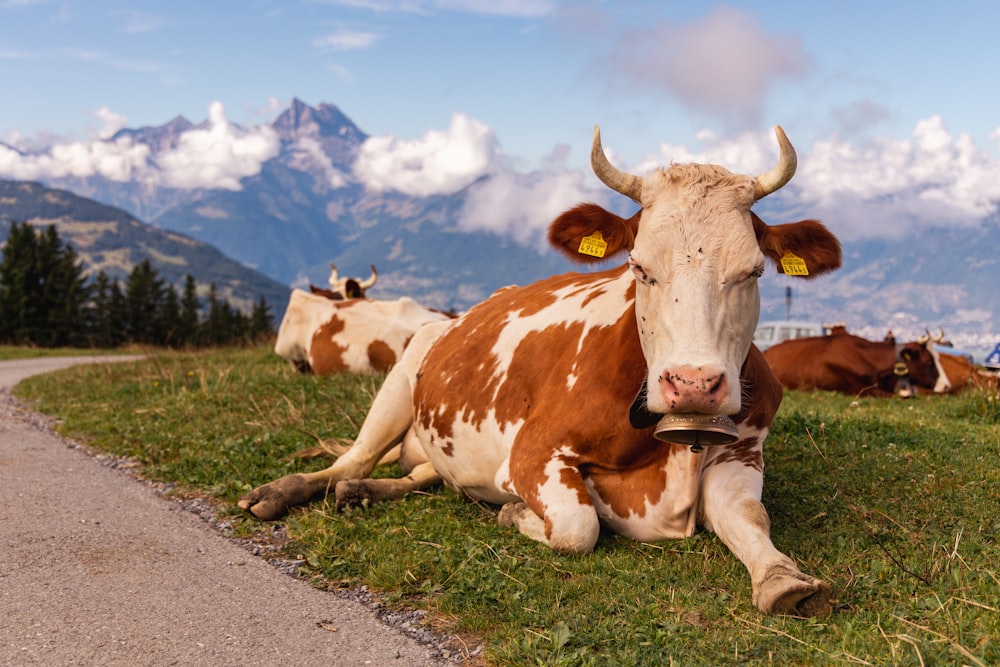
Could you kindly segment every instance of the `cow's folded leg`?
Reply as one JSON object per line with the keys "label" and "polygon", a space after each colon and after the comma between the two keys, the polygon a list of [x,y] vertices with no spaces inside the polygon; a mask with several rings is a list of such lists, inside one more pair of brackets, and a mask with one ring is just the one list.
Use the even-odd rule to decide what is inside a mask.
{"label": "cow's folded leg", "polygon": [[388,375],[372,404],[369,414],[361,428],[354,445],[329,467],[321,471],[288,475],[254,489],[239,499],[238,506],[264,520],[273,520],[281,517],[292,507],[303,504],[332,490],[340,480],[368,477],[384,454],[402,441],[412,424],[412,393],[409,374],[402,365],[398,365]]}
{"label": "cow's folded leg", "polygon": [[545,544],[557,551],[568,553],[588,553],[593,550],[600,532],[599,521],[593,507],[574,512],[572,516],[565,512],[558,512],[553,516],[547,516],[547,520],[543,519],[524,502],[512,502],[504,505],[498,515],[498,523],[503,526],[513,525],[525,536]]}
{"label": "cow's folded leg", "polygon": [[427,488],[441,482],[441,477],[430,462],[425,462],[414,467],[410,473],[401,478],[371,478],[342,480],[336,484],[336,507],[338,511],[351,507],[400,498],[410,492]]}
{"label": "cow's folded leg", "polygon": [[306,503],[326,490],[328,482],[316,475],[292,474],[280,478],[274,481],[254,489],[239,499],[237,505],[262,520],[273,520],[284,516],[291,507]]}

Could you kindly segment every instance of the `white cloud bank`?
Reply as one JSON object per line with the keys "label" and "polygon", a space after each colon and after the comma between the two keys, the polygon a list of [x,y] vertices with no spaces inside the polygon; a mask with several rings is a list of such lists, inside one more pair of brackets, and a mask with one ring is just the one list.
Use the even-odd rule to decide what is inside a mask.
{"label": "white cloud bank", "polygon": [[40,180],[99,177],[116,182],[135,181],[150,185],[183,189],[217,189],[240,190],[240,178],[257,174],[264,162],[278,155],[280,143],[276,133],[266,124],[246,131],[233,126],[227,121],[222,103],[214,102],[209,109],[209,120],[206,127],[194,128],[182,134],[175,147],[155,155],[148,146],[136,142],[128,135],[111,140],[111,136],[125,125],[125,118],[102,107],[96,114],[106,123],[93,140],[58,143],[44,150],[23,151],[18,149],[16,136],[13,147],[0,144],[0,177],[18,180]]}
{"label": "white cloud bank", "polygon": [[449,195],[465,190],[465,199],[457,221],[459,228],[468,231],[488,231],[514,240],[524,245],[540,245],[544,243],[546,227],[554,217],[573,204],[596,197],[583,189],[584,172],[580,170],[552,169],[525,174],[516,172],[503,157],[499,142],[487,126],[462,114],[455,114],[447,131],[429,131],[421,139],[407,141],[388,136],[370,138],[363,144],[354,169],[355,176],[368,188],[374,190],[394,190],[413,196]]}
{"label": "white cloud bank", "polygon": [[[996,211],[1000,196],[1000,163],[995,146],[979,147],[969,135],[952,136],[939,116],[919,121],[908,139],[880,138],[863,145],[850,144],[833,137],[807,143],[790,136],[799,154],[799,170],[791,184],[771,198],[778,210],[794,210],[796,217],[820,217],[843,239],[877,236],[899,237],[918,226],[975,225]],[[489,126],[462,114],[455,114],[446,130],[430,130],[418,139],[405,140],[390,136],[372,137],[363,144],[351,174],[335,170],[319,146],[300,142],[291,165],[301,168],[325,165],[327,183],[336,188],[354,181],[376,191],[392,190],[419,197],[465,193],[457,224],[462,230],[491,232],[526,245],[543,245],[547,224],[563,210],[582,201],[610,202],[614,196],[591,175],[586,156],[574,156],[573,167],[566,167],[567,149],[558,146],[543,168],[528,172],[515,168]],[[126,120],[104,108],[97,113],[106,125],[93,140],[64,142],[39,150],[0,145],[0,178],[42,181],[94,177],[183,189],[240,189],[240,179],[257,174],[265,161],[278,155],[279,139],[267,124],[244,130],[228,123],[221,104],[213,103],[206,125],[184,132],[175,146],[159,153],[125,135],[115,140],[108,139]],[[665,144],[640,163],[618,165],[638,175],[672,162],[713,162],[736,172],[758,174],[772,167],[777,157],[777,144],[772,132],[748,132],[726,139],[705,130],[696,138],[700,148]],[[611,159],[616,162],[612,137],[607,137]],[[1000,127],[990,138],[1000,143]]]}

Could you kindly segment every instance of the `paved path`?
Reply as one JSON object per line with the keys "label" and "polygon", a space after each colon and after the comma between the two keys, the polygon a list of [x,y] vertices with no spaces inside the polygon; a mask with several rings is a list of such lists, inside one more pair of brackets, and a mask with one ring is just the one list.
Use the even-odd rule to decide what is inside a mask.
{"label": "paved path", "polygon": [[282,665],[334,667],[360,665],[426,666],[443,664],[434,651],[382,622],[366,606],[315,589],[284,574],[223,537],[201,519],[119,471],[107,467],[44,428],[43,421],[15,401],[8,392],[22,377],[79,363],[107,361],[94,358],[50,359],[0,362],[0,665],[129,665]]}

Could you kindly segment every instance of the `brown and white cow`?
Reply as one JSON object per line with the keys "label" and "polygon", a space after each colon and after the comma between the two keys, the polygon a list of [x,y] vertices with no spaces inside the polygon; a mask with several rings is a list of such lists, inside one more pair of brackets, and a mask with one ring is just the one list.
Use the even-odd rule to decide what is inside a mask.
{"label": "brown and white cow", "polygon": [[845,331],[826,336],[786,340],[765,350],[763,354],[775,375],[785,388],[799,390],[827,390],[855,396],[885,397],[889,396],[912,397],[920,388],[938,393],[947,392],[950,388],[948,377],[942,368],[938,352],[930,335],[909,343],[897,343],[893,340],[873,341],[850,334]]}
{"label": "brown and white cow", "polygon": [[367,290],[377,282],[378,275],[374,265],[370,265],[371,273],[369,279],[351,278],[341,278],[335,264],[330,262],[331,273],[328,279],[328,287],[324,288],[313,285],[309,285],[311,293],[335,300],[341,300],[355,298],[365,298]]}
{"label": "brown and white cow", "polygon": [[[749,570],[755,606],[768,613],[817,614],[829,610],[829,587],[803,572],[771,543],[768,515],[760,501],[763,481],[762,444],[782,397],[782,389],[751,340],[759,314],[758,280],[768,259],[776,263],[795,255],[814,277],[840,266],[840,244],[821,223],[811,220],[771,227],[750,211],[755,201],[785,185],[795,172],[794,149],[779,126],[780,163],[759,177],[738,175],[714,165],[679,164],[639,177],[615,169],[605,156],[596,127],[591,162],[603,183],[634,200],[641,209],[627,220],[594,205],[581,205],[564,213],[551,224],[551,244],[584,261],[595,259],[576,253],[586,237],[588,249],[606,243],[606,257],[627,252],[628,264],[598,273],[558,275],[524,287],[503,289],[453,322],[428,325],[418,333],[377,394],[353,448],[325,471],[286,476],[246,494],[238,504],[262,519],[274,518],[336,486],[338,504],[393,496],[441,480],[473,498],[502,506],[499,521],[562,552],[585,553],[594,549],[602,526],[639,541],[689,537],[699,525],[716,533]],[[732,416],[739,433],[735,442],[695,448],[654,438],[656,420],[672,412]],[[403,449],[418,442],[428,460],[401,480],[367,480],[380,456],[408,434]]]}
{"label": "brown and white cow", "polygon": [[1000,387],[1000,376],[995,372],[987,371],[972,364],[967,357],[948,353],[946,347],[938,350],[941,367],[944,375],[948,380],[950,387],[943,393],[956,394],[975,389],[991,392],[996,392]]}
{"label": "brown and white cow", "polygon": [[395,300],[350,299],[337,300],[295,289],[292,293],[288,306],[280,326],[274,348],[278,355],[290,361],[298,370],[323,375],[342,372],[370,375],[387,371],[399,361],[406,346],[417,331],[428,323],[449,320],[451,316],[423,306],[406,297]]}

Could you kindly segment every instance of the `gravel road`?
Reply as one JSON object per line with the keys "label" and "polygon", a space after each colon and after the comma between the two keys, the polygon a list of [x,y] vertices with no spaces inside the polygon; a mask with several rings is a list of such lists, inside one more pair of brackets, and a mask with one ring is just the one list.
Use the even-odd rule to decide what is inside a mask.
{"label": "gravel road", "polygon": [[189,507],[158,495],[154,485],[142,482],[52,432],[49,420],[27,409],[10,395],[10,388],[26,376],[79,363],[108,363],[106,358],[78,357],[0,362],[0,665],[190,665],[403,666],[454,665],[461,655],[448,640],[418,629],[416,614],[383,621],[369,604],[317,590],[286,574],[221,533]]}

